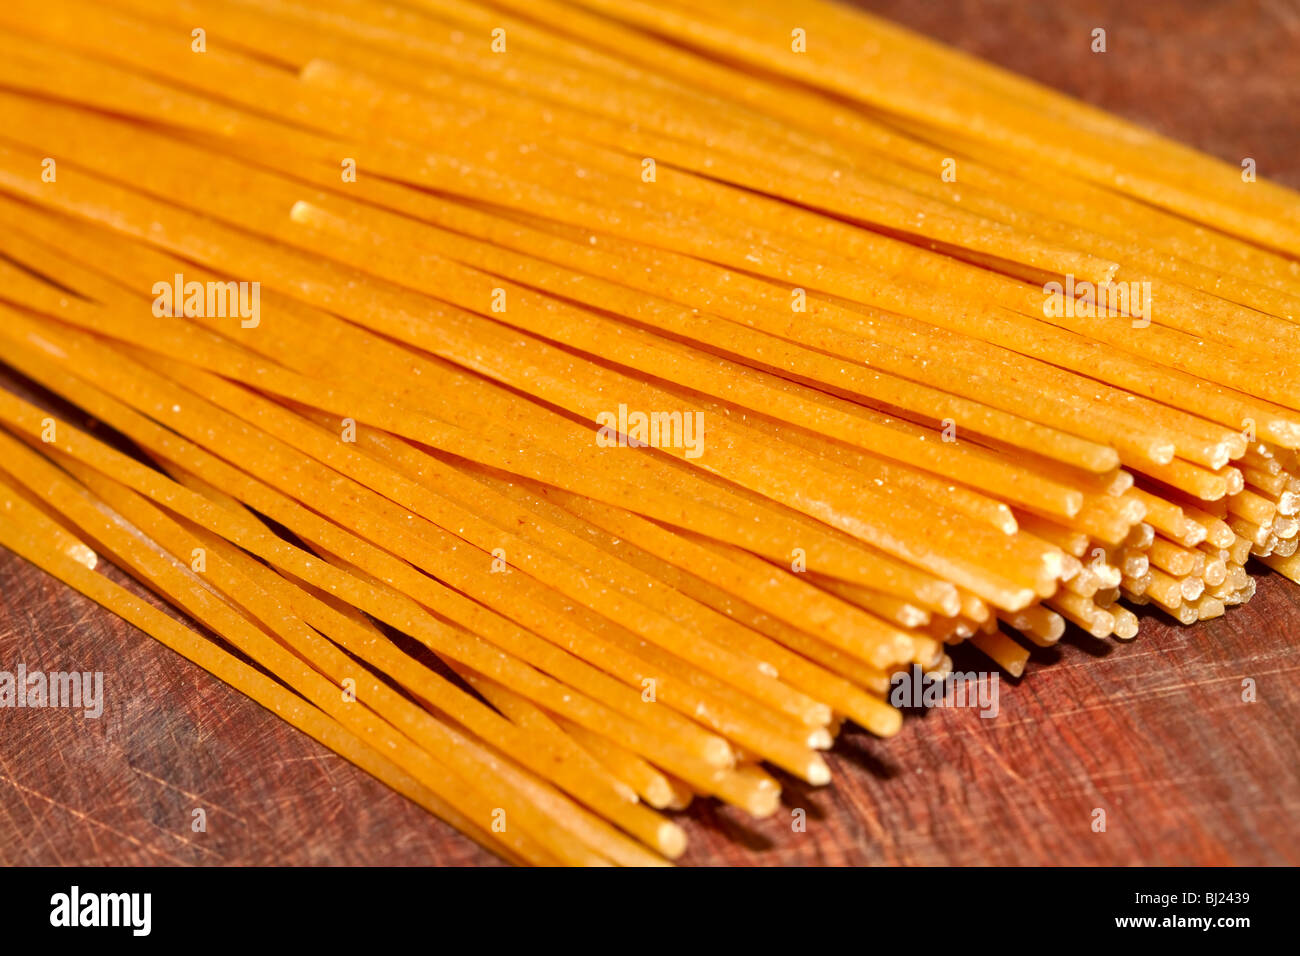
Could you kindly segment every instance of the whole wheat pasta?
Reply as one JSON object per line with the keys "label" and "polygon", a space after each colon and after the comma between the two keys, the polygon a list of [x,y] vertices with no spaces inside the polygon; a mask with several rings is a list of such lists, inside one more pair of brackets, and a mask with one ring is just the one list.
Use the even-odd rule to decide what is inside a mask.
{"label": "whole wheat pasta", "polygon": [[998,629],[991,632],[980,632],[971,637],[971,643],[983,653],[1014,677],[1020,677],[1023,673],[1031,652]]}
{"label": "whole wheat pasta", "polygon": [[[644,712],[643,715],[648,717],[653,716],[664,716],[656,711],[652,712]],[[567,709],[562,707],[561,710]]]}
{"label": "whole wheat pasta", "polygon": [[[984,574],[978,580],[983,582],[977,586],[987,589],[991,593],[997,593],[1001,600],[1013,605],[1026,600],[1025,592],[1009,589],[1003,581]],[[417,427],[414,420],[403,415],[401,420],[393,424],[397,431],[428,438],[430,431],[428,420],[424,419],[425,424]],[[305,388],[305,382],[285,377],[285,390],[291,394],[301,394]],[[362,399],[357,399],[353,406],[365,407],[374,405]],[[847,526],[855,532],[865,531],[861,524],[855,523]],[[381,419],[391,418],[387,412],[380,412],[376,418]],[[550,472],[551,481],[555,479],[555,472]],[[316,402],[320,404],[320,395],[316,396]],[[283,378],[283,373],[276,372],[277,376]],[[559,484],[567,484],[567,481],[560,480]],[[976,583],[976,579],[969,579],[972,583]],[[975,567],[969,568],[974,573]],[[643,502],[646,496],[641,496]]]}
{"label": "whole wheat pasta", "polygon": [[[254,552],[281,562],[298,577],[319,582],[334,593],[346,593],[351,588],[341,587],[336,573],[330,573],[318,562],[304,562],[265,534],[257,534],[245,521],[232,525],[230,512],[221,512],[191,493],[149,477],[109,449],[78,437],[77,431],[68,427],[59,430],[68,434],[60,443],[60,449],[110,474],[119,475],[134,487],[153,487],[150,497],[167,501],[170,507],[246,547],[253,544]],[[472,653],[469,657],[454,656],[524,693],[542,694],[537,698],[562,713],[572,713],[575,720],[588,720],[580,697],[545,692],[546,683],[535,684],[533,680],[520,681],[506,659],[494,654],[493,666],[486,666],[488,658],[473,654],[462,639],[458,653]],[[413,603],[401,609],[393,591],[380,588],[375,582],[358,581],[362,590],[352,592],[351,602],[364,609],[382,610],[379,616],[423,639],[434,637],[429,622],[416,626],[409,615],[416,609]],[[39,436],[42,416],[22,410],[24,403],[8,395],[0,396],[11,422]],[[731,757],[724,743],[717,738],[699,737],[699,752],[707,761],[726,764]],[[655,722],[666,716],[662,710],[631,705],[624,712]],[[601,691],[601,683],[580,679],[596,696],[621,708],[621,697]],[[535,659],[549,670],[555,669],[562,659],[546,653]],[[372,601],[360,596],[368,589],[385,595],[384,599]],[[608,719],[589,721],[597,728],[608,729]],[[502,640],[511,632],[494,627],[491,631]],[[582,672],[563,667],[560,672],[574,678]],[[435,640],[436,649],[446,652],[452,646]],[[636,737],[629,725],[622,730],[629,740]],[[265,507],[265,500],[255,499],[256,504]],[[513,642],[514,647],[525,650],[525,645]],[[482,628],[485,622],[480,618],[477,623]],[[657,744],[652,749],[662,752]]]}
{"label": "whole wheat pasta", "polygon": [[504,845],[473,819],[482,819],[484,803],[480,798],[470,817],[380,755],[361,740],[285,688],[192,631],[85,566],[48,547],[45,536],[52,528],[46,521],[32,520],[24,527],[15,522],[8,507],[0,518],[0,529],[5,545],[136,624],[166,645],[223,679],[337,752],[433,812],[485,846],[512,859],[542,863],[553,862],[555,858],[522,833],[503,837]]}
{"label": "whole wheat pasta", "polygon": [[1058,641],[1065,632],[1065,621],[1061,615],[1041,605],[1012,614],[999,611],[998,618],[1021,633],[1027,638],[1040,646],[1050,646]]}
{"label": "whole wheat pasta", "polygon": [[[202,601],[203,589],[191,590],[178,583],[186,573],[166,561],[127,531],[80,499],[67,482],[58,478],[54,468],[29,452],[25,452],[10,438],[0,435],[0,447],[6,448],[9,467],[21,469],[22,480],[40,489],[47,498],[58,495],[65,513],[80,507],[89,531],[129,562],[152,563],[156,570],[149,574],[154,581],[167,584],[165,592],[256,659],[266,661],[271,668],[342,723],[353,728],[362,737],[383,741],[399,764],[430,784],[451,767],[462,782],[479,791],[507,795],[512,789],[504,777],[492,781],[481,774],[492,772],[486,763],[475,767],[468,749],[450,745],[436,752],[452,765],[436,765],[428,750],[434,743],[433,735],[421,735],[422,751],[396,738],[396,731],[367,709],[341,706],[336,687],[271,642],[222,601]],[[524,799],[516,792],[506,810],[519,815],[527,828],[561,859],[573,862],[599,862],[600,856],[560,836],[555,823],[549,823],[538,814],[533,801]]]}
{"label": "whole wheat pasta", "polygon": [[[1134,640],[1148,602],[1181,625],[1216,618],[1254,595],[1250,557],[1295,581],[1300,517],[1300,385],[1284,358],[1300,345],[1299,196],[1113,117],[860,13],[815,0],[800,9],[817,55],[789,56],[777,0],[491,0],[105,0],[16,0],[0,10],[0,358],[19,387],[0,390],[0,543],[129,620],[512,863],[659,865],[685,852],[686,830],[658,812],[713,798],[757,817],[777,812],[781,771],[815,786],[831,781],[834,739],[849,722],[885,738],[902,726],[891,692],[902,675],[951,676],[971,645],[1012,677],[1075,626],[1098,639]],[[263,668],[255,670],[102,577],[108,560]],[[206,56],[188,49],[193,23],[209,31]]]}

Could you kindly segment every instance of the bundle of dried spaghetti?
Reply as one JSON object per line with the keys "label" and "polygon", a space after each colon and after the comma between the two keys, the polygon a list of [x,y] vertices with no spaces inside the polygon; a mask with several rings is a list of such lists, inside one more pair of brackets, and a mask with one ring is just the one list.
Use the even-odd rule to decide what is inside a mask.
{"label": "bundle of dried spaghetti", "polygon": [[[967,640],[1013,676],[1072,624],[1096,638],[1134,639],[1144,605],[1188,625],[1251,597],[1250,556],[1296,581],[1300,521],[1300,387],[1281,356],[1300,343],[1300,196],[885,23],[834,5],[613,0],[10,0],[0,10],[0,347],[13,389],[0,392],[0,543],[116,612],[508,860],[543,864],[655,864],[682,854],[686,835],[669,814],[704,796],[761,816],[777,809],[780,774],[827,784],[826,751],[846,719],[882,737],[900,728],[890,684],[898,673],[949,671],[949,647]],[[191,620],[187,628],[95,572],[102,556]]]}

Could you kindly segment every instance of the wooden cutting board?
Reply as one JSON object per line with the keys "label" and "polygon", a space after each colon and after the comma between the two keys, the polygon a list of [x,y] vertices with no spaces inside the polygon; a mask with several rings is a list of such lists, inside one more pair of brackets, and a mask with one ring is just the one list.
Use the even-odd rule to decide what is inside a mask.
{"label": "wooden cutting board", "polygon": [[[935,710],[909,719],[899,736],[886,742],[849,730],[831,755],[835,782],[818,791],[786,778],[785,808],[761,824],[703,802],[683,817],[692,841],[685,862],[744,864],[1300,864],[1300,588],[1264,572],[1254,601],[1216,621],[1184,629],[1150,618],[1133,645],[1097,642],[1076,632],[1058,648],[1036,654],[1023,681],[1003,683],[999,717],[984,721],[972,710]],[[0,550],[0,669],[103,671],[106,711],[96,721],[68,711],[0,709],[0,864],[458,864],[495,862],[489,854],[205,673],[5,551]],[[1232,3],[1189,0],[1082,0],[1060,5],[1027,0],[877,0],[861,5],[1235,162],[1252,156],[1261,175],[1300,187],[1300,6],[1289,0]],[[1107,29],[1108,53],[1090,52],[1091,30]],[[193,832],[194,810],[206,814],[206,832]],[[1256,685],[1256,701],[1242,700],[1246,677]],[[807,814],[804,833],[790,826],[800,808]],[[971,655],[957,661],[960,669],[986,666]],[[1106,832],[1095,832],[1096,810],[1105,810]]]}

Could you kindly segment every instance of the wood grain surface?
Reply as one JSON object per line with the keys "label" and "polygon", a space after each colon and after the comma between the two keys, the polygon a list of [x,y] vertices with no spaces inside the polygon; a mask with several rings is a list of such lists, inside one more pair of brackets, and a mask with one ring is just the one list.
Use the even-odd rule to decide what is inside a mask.
{"label": "wood grain surface", "polygon": [[[900,735],[885,742],[849,729],[832,753],[833,785],[816,791],[786,777],[785,809],[761,824],[704,802],[682,817],[692,842],[684,862],[698,864],[1300,864],[1300,588],[1261,572],[1256,599],[1218,620],[1185,629],[1151,618],[1134,644],[1103,643],[1074,632],[1056,649],[1036,653],[1022,681],[1004,681],[995,720],[968,709],[940,709],[909,717]],[[137,630],[0,549],[0,669],[103,671],[107,707],[97,721],[66,710],[0,710],[0,864],[491,864],[494,857]],[[1233,161],[1253,156],[1261,174],[1300,187],[1300,5],[1280,0],[1254,2],[1091,0],[1085,2],[876,0],[862,5]],[[1089,32],[1098,25],[1108,30],[1109,53],[1090,53]],[[195,808],[207,812],[207,832],[190,830]],[[790,827],[794,808],[807,811],[806,833]],[[1244,678],[1255,681],[1257,701],[1242,701]],[[958,668],[986,667],[974,654],[957,660]],[[1095,810],[1106,811],[1106,832],[1092,830]]]}

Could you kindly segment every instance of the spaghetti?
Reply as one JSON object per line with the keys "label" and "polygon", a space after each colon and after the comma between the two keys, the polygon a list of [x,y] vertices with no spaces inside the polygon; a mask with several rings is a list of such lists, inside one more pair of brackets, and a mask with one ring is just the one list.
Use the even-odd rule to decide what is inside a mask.
{"label": "spaghetti", "polygon": [[[761,817],[779,806],[777,769],[817,786],[831,779],[824,752],[847,719],[882,737],[900,729],[890,683],[916,668],[940,678],[954,669],[948,646],[966,642],[1014,677],[1072,623],[1096,639],[1138,637],[1141,604],[1184,624],[1216,617],[1254,594],[1250,557],[1296,581],[1300,522],[1300,385],[1277,356],[1300,343],[1300,197],[989,66],[828,2],[801,5],[799,27],[817,34],[808,51],[780,43],[781,5],[621,0],[178,0],[13,0],[0,11],[0,361],[133,444],[134,456],[13,392],[0,390],[0,543],[115,612],[513,863],[659,865],[682,855],[686,832],[664,813],[709,796]],[[101,558],[117,564],[216,636],[209,641],[96,573]],[[433,656],[418,660],[392,632],[411,637]]]}

